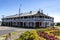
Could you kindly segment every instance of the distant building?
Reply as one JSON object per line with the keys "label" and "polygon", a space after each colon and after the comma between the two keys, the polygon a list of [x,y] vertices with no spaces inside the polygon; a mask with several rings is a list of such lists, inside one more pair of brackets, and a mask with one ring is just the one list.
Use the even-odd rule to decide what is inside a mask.
{"label": "distant building", "polygon": [[26,27],[48,27],[53,26],[54,22],[54,18],[47,15],[43,14],[43,11],[41,10],[37,11],[32,11],[25,13],[21,13],[20,15],[18,14],[9,16],[2,18],[2,25],[7,26],[13,26]]}

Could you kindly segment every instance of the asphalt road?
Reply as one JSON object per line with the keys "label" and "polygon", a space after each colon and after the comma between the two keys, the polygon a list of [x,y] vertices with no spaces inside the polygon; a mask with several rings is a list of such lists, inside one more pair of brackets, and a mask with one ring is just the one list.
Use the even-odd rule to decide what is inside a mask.
{"label": "asphalt road", "polygon": [[7,34],[11,32],[19,31],[23,31],[32,30],[34,29],[32,29],[20,28],[10,27],[4,26],[0,26],[0,35]]}

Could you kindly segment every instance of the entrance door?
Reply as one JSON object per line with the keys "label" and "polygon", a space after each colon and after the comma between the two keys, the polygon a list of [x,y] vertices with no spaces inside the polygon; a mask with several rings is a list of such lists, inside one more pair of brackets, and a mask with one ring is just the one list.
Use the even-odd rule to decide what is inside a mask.
{"label": "entrance door", "polygon": [[36,22],[36,27],[39,27],[39,22]]}
{"label": "entrance door", "polygon": [[26,22],[24,22],[24,26],[26,27]]}

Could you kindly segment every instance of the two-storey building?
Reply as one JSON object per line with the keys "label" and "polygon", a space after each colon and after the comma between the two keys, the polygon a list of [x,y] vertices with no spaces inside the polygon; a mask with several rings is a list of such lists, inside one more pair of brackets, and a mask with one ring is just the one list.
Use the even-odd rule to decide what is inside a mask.
{"label": "two-storey building", "polygon": [[20,15],[18,14],[9,16],[2,18],[2,25],[7,26],[13,26],[26,27],[48,27],[53,26],[54,22],[54,18],[44,14],[42,11],[43,10],[38,10],[40,11],[32,11],[25,13],[20,13]]}

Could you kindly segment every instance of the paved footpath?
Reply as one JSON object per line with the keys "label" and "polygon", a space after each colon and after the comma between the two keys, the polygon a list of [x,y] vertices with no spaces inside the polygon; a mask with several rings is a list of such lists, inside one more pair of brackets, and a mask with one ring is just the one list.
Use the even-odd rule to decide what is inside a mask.
{"label": "paved footpath", "polygon": [[7,34],[11,32],[18,31],[23,31],[32,30],[34,29],[28,29],[20,28],[10,27],[4,26],[0,26],[0,35]]}

